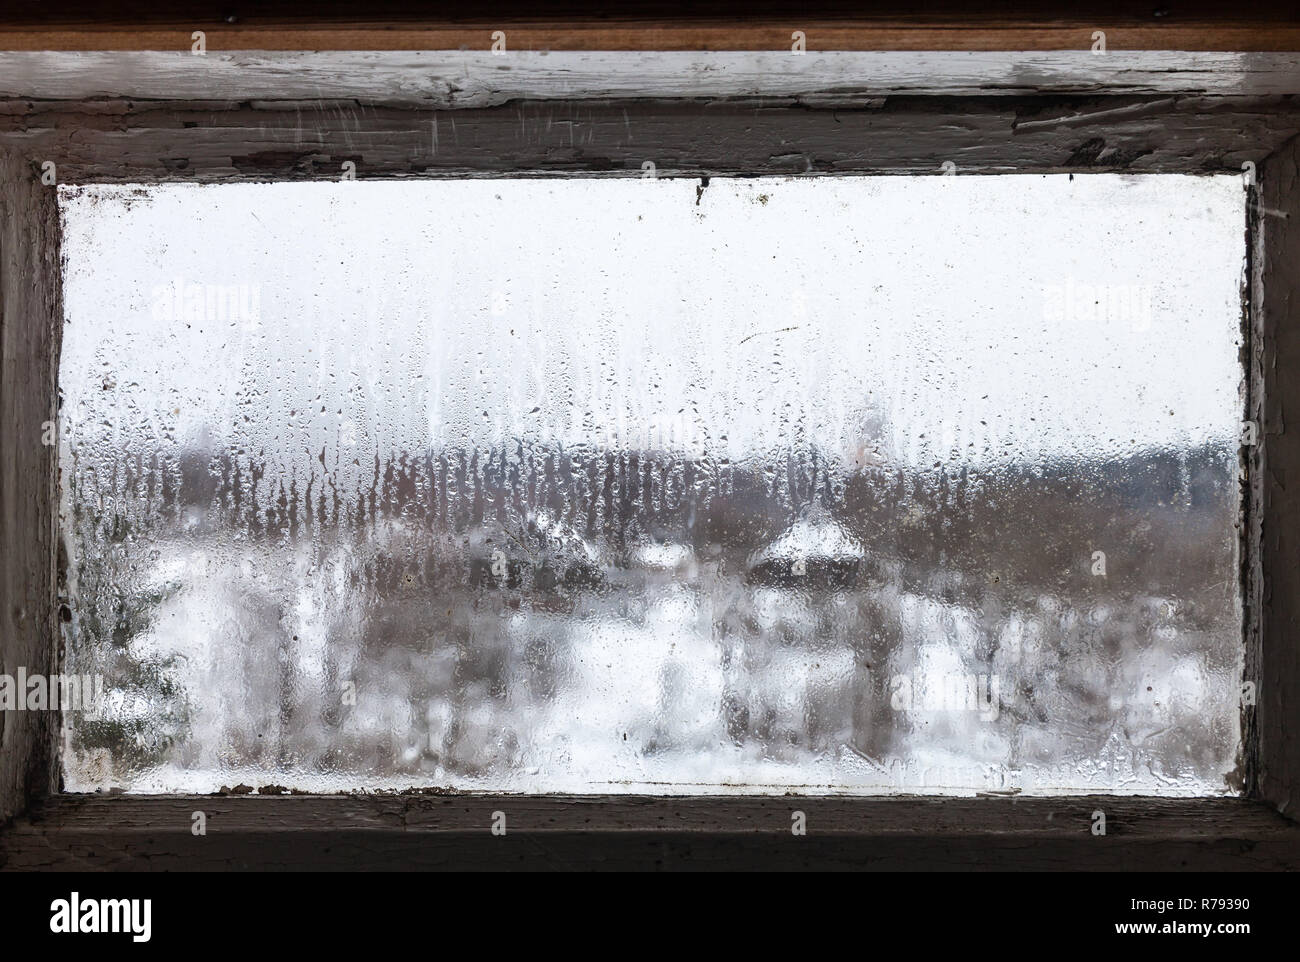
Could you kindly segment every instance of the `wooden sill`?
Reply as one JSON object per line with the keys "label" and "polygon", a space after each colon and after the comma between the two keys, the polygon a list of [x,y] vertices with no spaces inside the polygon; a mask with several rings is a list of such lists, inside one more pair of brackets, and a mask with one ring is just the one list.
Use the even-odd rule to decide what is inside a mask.
{"label": "wooden sill", "polygon": [[[147,796],[61,795],[46,800],[0,833],[0,870],[494,870],[498,869],[1171,870],[1250,871],[1300,869],[1300,827],[1264,804],[1246,799],[1177,799],[1107,796],[1049,798],[510,796],[464,795],[230,796]],[[792,835],[792,812],[805,812],[807,835]],[[1106,813],[1106,836],[1092,835],[1093,812]],[[193,814],[206,815],[207,835],[192,835]],[[491,834],[495,812],[505,813],[506,835]]]}

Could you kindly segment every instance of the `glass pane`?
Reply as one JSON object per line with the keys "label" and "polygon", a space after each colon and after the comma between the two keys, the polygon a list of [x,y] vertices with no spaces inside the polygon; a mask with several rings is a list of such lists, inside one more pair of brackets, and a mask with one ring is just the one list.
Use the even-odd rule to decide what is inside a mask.
{"label": "glass pane", "polygon": [[66,671],[103,676],[104,695],[93,711],[67,713],[63,774],[69,791],[205,792],[239,784],[316,790],[427,787],[538,792],[1133,792],[1188,795],[1231,792],[1240,739],[1239,456],[1245,196],[1237,177],[1066,175],[719,180],[543,179],[63,188],[66,325],[61,366],[62,529],[67,559]]}

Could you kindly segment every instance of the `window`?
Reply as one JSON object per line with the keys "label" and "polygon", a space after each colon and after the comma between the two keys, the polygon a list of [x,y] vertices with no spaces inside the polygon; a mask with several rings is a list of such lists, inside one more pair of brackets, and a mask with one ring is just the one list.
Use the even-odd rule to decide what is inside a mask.
{"label": "window", "polygon": [[[498,56],[472,24],[447,32],[320,30],[295,36],[316,53],[256,52],[264,32],[214,25],[201,54],[160,26],[145,51],[0,53],[0,658],[6,670],[103,672],[108,711],[98,719],[65,711],[0,711],[0,866],[19,867],[701,867],[1293,868],[1300,863],[1293,728],[1300,691],[1295,432],[1286,430],[1300,350],[1295,324],[1297,75],[1282,32],[1237,23],[1214,32],[1169,15],[1140,35],[1112,28],[1104,56],[1069,22],[1028,29],[915,24],[900,35],[860,25],[807,26],[805,51],[786,50],[789,25],[514,32]],[[494,398],[455,436],[428,418],[431,372],[401,366],[446,356],[401,335],[442,305],[427,275],[437,270],[473,301],[459,334],[496,333],[488,358],[513,357],[509,321],[565,309],[609,338],[572,346],[665,384],[702,360],[709,332],[736,340],[697,392],[706,405],[642,432],[637,418],[578,421],[579,437],[637,465],[642,501],[619,475],[600,526],[538,498],[557,491],[578,505],[583,478],[545,474],[522,489],[498,437],[558,459],[561,437],[527,365],[492,365]],[[449,215],[478,238],[499,193],[536,186],[643,193],[683,224],[653,258],[695,248],[634,302],[618,279],[647,269],[636,261],[596,277],[601,233],[511,220],[504,237],[559,236],[490,276],[465,249],[419,263],[414,242],[376,263],[404,225],[425,224],[428,250]],[[597,624],[642,641],[668,624],[683,639],[671,661],[609,661],[598,759],[536,758],[582,675],[559,642]],[[432,190],[491,190],[482,218],[414,201],[355,244],[305,199],[298,232],[242,196],[359,199]],[[451,614],[547,624],[521,647],[458,647],[450,684],[428,666],[438,612],[420,615],[442,583],[474,599]],[[772,472],[771,483],[712,490],[688,529],[673,489],[642,469],[706,464],[698,427],[743,446],[727,476]],[[483,491],[481,523],[417,515],[443,489],[414,490],[435,448],[486,446],[490,458],[449,478]],[[727,262],[756,276],[736,304],[716,296],[710,327],[667,314],[657,338],[627,341],[646,306],[715,291]],[[302,386],[316,346],[356,344],[324,410],[281,406]],[[799,251],[778,219],[801,191],[876,192],[823,216]],[[701,679],[678,667],[714,644],[715,611],[746,611],[716,636],[761,657],[722,663]],[[578,248],[583,285],[538,286],[529,266]],[[177,647],[176,621],[189,620],[202,651],[238,662],[245,689]],[[1020,348],[996,356],[1009,375],[985,393],[977,378],[993,366],[967,331],[985,329]],[[1030,661],[1064,652],[1098,659],[1084,686]],[[464,711],[475,704],[521,717],[512,740],[471,742],[497,722]],[[860,261],[889,281],[860,300],[845,229],[864,242]],[[697,724],[670,746],[653,729],[661,703]],[[870,385],[844,399],[844,369],[913,390],[895,397]],[[760,271],[734,251],[791,250],[786,271]],[[838,438],[840,416],[872,442],[850,467]],[[412,680],[460,698],[444,716],[395,710],[435,701]],[[901,644],[908,638],[976,639],[956,657]],[[703,244],[727,209],[744,217],[720,254]],[[693,782],[685,766],[712,751],[740,761]],[[355,310],[295,309],[314,290],[351,299]],[[540,774],[573,778],[594,794],[550,796]],[[307,571],[330,551],[345,580],[335,589]],[[628,304],[623,317],[596,315],[582,289]],[[190,199],[188,215],[145,236],[147,220]],[[812,344],[808,324],[865,323]],[[191,833],[196,810],[220,828],[220,845]],[[76,390],[102,407],[110,425],[79,415]],[[609,757],[633,767],[635,782],[608,784]],[[735,592],[699,598],[695,585],[726,577]],[[656,701],[620,706],[652,674]],[[297,488],[328,471],[342,489],[335,493]],[[890,626],[881,638],[855,630],[858,613]],[[998,253],[1010,247],[1038,272],[1022,276]],[[221,395],[211,385],[229,378],[261,395]],[[999,677],[998,718],[977,710]],[[855,219],[895,197],[899,216]],[[201,601],[225,593],[226,627]],[[489,832],[499,811],[510,819],[509,841]],[[271,336],[318,322],[273,351]],[[818,272],[817,258],[846,260],[849,270]],[[304,251],[336,250],[328,271]],[[798,770],[840,768],[813,785]],[[61,35],[74,48],[108,35]],[[1055,713],[1026,713],[1050,692]],[[295,577],[322,594],[288,595]],[[991,227],[1035,221],[1029,235]],[[568,223],[599,222],[578,204]],[[808,831],[790,847],[796,810]],[[777,433],[755,448],[754,424]],[[920,412],[947,412],[931,431]]]}
{"label": "window", "polygon": [[1241,176],[1056,174],[982,177],[604,178],[71,187],[60,193],[65,257],[60,525],[69,560],[64,640],[72,672],[105,679],[102,711],[65,713],[64,782],[67,791],[208,792],[240,785],[318,791],[413,787],[530,792],[965,794],[980,791],[1212,795],[1239,788],[1243,657],[1240,554],[1246,193]]}

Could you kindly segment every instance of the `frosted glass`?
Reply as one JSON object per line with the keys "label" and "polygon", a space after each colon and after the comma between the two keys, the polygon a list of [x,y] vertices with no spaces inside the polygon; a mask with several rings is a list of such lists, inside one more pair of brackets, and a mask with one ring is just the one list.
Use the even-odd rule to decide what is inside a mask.
{"label": "frosted glass", "polygon": [[1241,288],[1244,274],[1245,195],[1237,177],[1091,175],[710,180],[578,179],[62,187],[66,322],[60,373],[61,529],[67,560],[64,670],[103,675],[107,694],[96,711],[66,715],[62,766],[68,791],[205,792],[243,784],[317,791],[419,787],[538,792],[1135,792],[1194,796],[1234,791],[1243,654],[1238,579]]}

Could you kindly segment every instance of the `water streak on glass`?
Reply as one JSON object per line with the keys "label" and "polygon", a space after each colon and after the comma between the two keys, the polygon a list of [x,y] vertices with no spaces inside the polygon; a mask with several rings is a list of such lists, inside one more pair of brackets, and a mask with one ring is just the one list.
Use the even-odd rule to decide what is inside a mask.
{"label": "water streak on glass", "polygon": [[102,704],[65,717],[64,776],[68,791],[205,792],[242,784],[320,791],[420,787],[538,792],[1127,792],[1194,796],[1235,791],[1243,653],[1238,577],[1241,298],[1246,200],[1238,177],[1079,175],[894,178],[485,180],[62,188],[66,320],[60,375],[61,529],[66,568],[65,670],[104,676]]}

